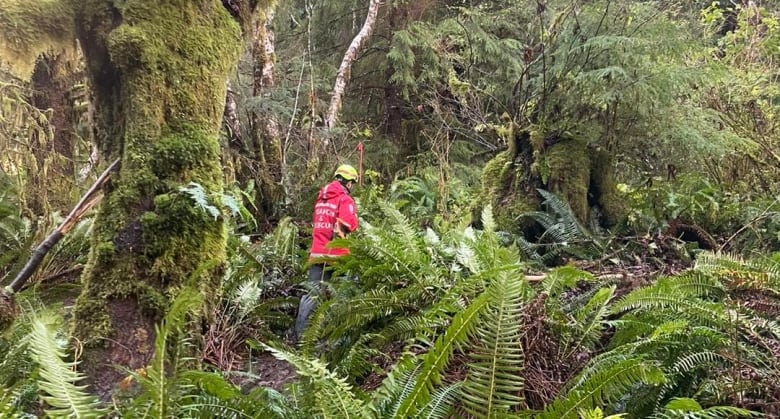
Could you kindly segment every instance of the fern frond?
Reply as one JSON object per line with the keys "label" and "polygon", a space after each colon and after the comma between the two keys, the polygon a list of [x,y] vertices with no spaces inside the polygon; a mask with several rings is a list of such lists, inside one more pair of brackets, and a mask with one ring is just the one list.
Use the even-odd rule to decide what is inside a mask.
{"label": "fern frond", "polygon": [[487,293],[483,293],[472,302],[467,309],[457,314],[453,319],[445,334],[437,339],[433,347],[423,356],[423,365],[412,391],[405,399],[396,413],[395,418],[404,418],[414,416],[422,407],[428,403],[434,386],[440,384],[442,372],[447,364],[452,353],[457,346],[463,344],[473,332],[489,299]]}
{"label": "fern frond", "polygon": [[709,351],[703,351],[701,352],[691,353],[679,358],[671,368],[671,372],[677,374],[682,374],[693,370],[693,369],[705,367],[710,364],[717,363],[728,363],[729,360],[720,354]]}
{"label": "fern frond", "polygon": [[521,374],[524,363],[524,354],[520,339],[522,326],[520,321],[523,304],[526,299],[527,282],[517,274],[502,273],[496,277],[486,291],[489,301],[484,314],[474,332],[477,344],[471,347],[468,355],[471,360],[466,379],[462,386],[463,403],[470,413],[478,417],[492,417],[498,414],[507,412],[522,401],[523,380]]}
{"label": "fern frond", "polygon": [[484,233],[495,233],[497,225],[494,217],[492,208],[492,204],[487,204],[483,209],[481,216],[482,227]]}
{"label": "fern frond", "polygon": [[338,362],[334,369],[336,373],[342,374],[348,377],[360,377],[369,372],[374,368],[374,364],[371,358],[378,358],[384,356],[383,352],[375,348],[370,347],[368,343],[377,338],[377,335],[369,333],[363,333],[349,349],[346,354]]}
{"label": "fern frond", "polygon": [[406,217],[392,204],[384,200],[380,205],[380,208],[386,219],[390,227],[399,239],[407,243],[415,243],[419,238],[416,228],[413,226],[411,221]]}
{"label": "fern frond", "polygon": [[722,279],[731,289],[747,289],[765,291],[780,296],[780,264],[772,258],[759,258],[746,260],[736,255],[702,253],[697,258],[694,270]]}
{"label": "fern frond", "polygon": [[418,374],[422,364],[414,357],[407,356],[403,356],[390,371],[383,381],[379,388],[372,392],[372,399],[369,404],[369,408],[377,418],[389,418],[396,417],[397,413],[403,402],[411,393],[414,388]]}
{"label": "fern frond", "polygon": [[221,215],[220,209],[211,203],[207,192],[201,184],[194,182],[190,182],[185,186],[180,187],[178,191],[185,193],[195,203],[196,207],[202,210],[211,216],[216,220]]}
{"label": "fern frond", "polygon": [[14,393],[13,388],[0,388],[0,417],[12,419],[17,419],[25,417],[20,411],[18,404],[18,395]]}
{"label": "fern frond", "polygon": [[[563,344],[562,346],[564,353],[569,353],[563,358],[566,358],[574,351],[581,347],[585,347],[592,350],[594,345],[600,340],[604,327],[606,318],[609,313],[609,304],[614,294],[616,287],[614,286],[607,288],[602,288],[589,300],[587,304],[575,312],[573,317],[575,322],[573,339],[577,339],[571,345]],[[568,345],[568,351],[565,349]]]}
{"label": "fern frond", "polygon": [[134,405],[157,417],[163,417],[176,412],[184,383],[179,382],[179,373],[184,363],[188,361],[182,354],[189,345],[189,341],[182,333],[187,315],[200,306],[203,298],[199,292],[190,288],[183,288],[176,297],[161,324],[156,326],[155,347],[155,353],[149,365],[142,374],[136,371],[128,371],[139,384],[144,391],[134,401]]}
{"label": "fern frond", "polygon": [[366,404],[352,393],[352,388],[345,379],[328,370],[326,366],[318,360],[304,358],[293,353],[274,348],[267,345],[261,344],[265,349],[269,351],[278,359],[286,361],[295,366],[299,375],[307,378],[312,393],[316,404],[315,409],[319,415],[328,418],[356,418],[365,416]]}
{"label": "fern frond", "polygon": [[579,281],[593,281],[594,277],[592,274],[581,270],[571,265],[567,265],[552,269],[544,278],[541,283],[541,289],[546,293],[552,297],[556,297],[566,290],[575,287]]}
{"label": "fern frond", "polygon": [[543,234],[547,234],[548,230],[555,241],[562,242],[580,240],[586,238],[590,238],[590,233],[581,225],[573,211],[567,202],[556,195],[543,189],[536,189],[544,199],[543,205],[547,207],[548,211],[556,216],[554,224],[545,225],[547,231]]}
{"label": "fern frond", "polygon": [[47,414],[54,417],[99,418],[106,414],[106,410],[102,408],[96,397],[86,392],[87,385],[75,384],[85,378],[82,374],[76,371],[73,364],[65,362],[66,354],[50,324],[39,317],[32,320],[32,321],[32,329],[29,337],[29,347],[31,356],[39,366],[39,376],[38,387],[44,393],[41,397],[52,408],[44,408]]}
{"label": "fern frond", "polygon": [[300,417],[283,396],[272,389],[260,387],[245,395],[234,385],[226,381],[222,374],[191,370],[181,373],[181,381],[190,384],[191,392],[182,398],[180,409],[176,412],[178,417],[207,418],[255,418],[259,419],[270,418],[286,419]]}
{"label": "fern frond", "polygon": [[[654,285],[632,291],[612,306],[612,314],[621,314],[629,311],[648,312],[655,310],[666,310],[677,313],[684,318],[693,320],[695,323],[713,326],[722,326],[728,322],[723,304],[705,301],[698,298],[699,287],[688,287],[683,285],[686,279],[684,276],[678,283],[671,279],[660,279]],[[701,278],[696,276],[687,277],[691,281],[697,281]]]}
{"label": "fern frond", "polygon": [[763,414],[746,409],[729,406],[715,406],[704,409],[696,400],[688,398],[674,398],[665,406],[664,411],[653,415],[652,418],[659,419],[675,419],[679,418],[690,419],[709,419],[743,417],[763,417]]}
{"label": "fern frond", "polygon": [[560,419],[577,418],[580,409],[591,409],[602,406],[619,399],[632,390],[639,384],[658,385],[665,382],[665,377],[662,371],[657,367],[640,359],[629,358],[610,367],[599,371],[570,389],[549,405],[539,417],[547,419]]}
{"label": "fern frond", "polygon": [[461,383],[455,383],[437,389],[431,396],[431,400],[423,408],[419,413],[417,417],[423,419],[442,419],[449,418],[454,404],[457,397],[460,393]]}

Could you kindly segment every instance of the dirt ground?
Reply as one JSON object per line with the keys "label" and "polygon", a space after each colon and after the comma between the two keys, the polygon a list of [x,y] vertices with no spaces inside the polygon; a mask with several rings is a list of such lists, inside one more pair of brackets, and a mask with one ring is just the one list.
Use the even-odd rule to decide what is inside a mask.
{"label": "dirt ground", "polygon": [[285,385],[295,380],[297,375],[294,367],[285,361],[280,360],[274,357],[271,353],[266,352],[258,354],[253,360],[251,372],[258,378],[252,382],[252,386],[261,386],[270,387],[280,392]]}

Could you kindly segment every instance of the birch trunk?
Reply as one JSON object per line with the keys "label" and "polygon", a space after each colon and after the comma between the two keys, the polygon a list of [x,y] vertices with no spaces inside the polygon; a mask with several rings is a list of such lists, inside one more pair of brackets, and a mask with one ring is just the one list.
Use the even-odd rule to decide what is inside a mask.
{"label": "birch trunk", "polygon": [[341,108],[346,85],[350,77],[351,67],[365,43],[373,32],[376,22],[379,7],[381,3],[380,0],[370,0],[369,7],[366,18],[361,29],[353,39],[343,58],[337,74],[327,116],[325,120],[326,129],[330,129],[334,127],[338,120],[338,116]]}

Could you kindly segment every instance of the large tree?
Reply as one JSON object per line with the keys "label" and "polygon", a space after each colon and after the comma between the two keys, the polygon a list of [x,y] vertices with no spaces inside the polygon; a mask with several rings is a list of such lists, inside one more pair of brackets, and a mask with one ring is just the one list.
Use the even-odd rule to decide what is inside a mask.
{"label": "large tree", "polygon": [[222,218],[203,210],[194,197],[216,207],[223,187],[218,135],[225,99],[227,77],[237,62],[242,43],[241,24],[249,21],[259,1],[175,0],[130,0],[119,2],[108,0],[48,0],[31,3],[17,0],[1,0],[0,5],[0,54],[19,67],[53,45],[67,45],[77,38],[85,56],[87,72],[94,98],[96,137],[103,160],[121,159],[121,167],[106,187],[95,225],[90,261],[83,277],[83,290],[74,310],[74,334],[86,347],[84,363],[97,391],[108,392],[123,373],[105,364],[142,368],[152,355],[155,323],[166,311],[171,298],[184,286],[195,286],[212,295],[218,289],[225,258],[226,229]]}

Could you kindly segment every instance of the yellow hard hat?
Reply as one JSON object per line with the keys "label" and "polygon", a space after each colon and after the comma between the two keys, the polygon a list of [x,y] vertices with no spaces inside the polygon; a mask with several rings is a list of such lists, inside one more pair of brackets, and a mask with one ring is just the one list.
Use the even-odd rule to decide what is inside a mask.
{"label": "yellow hard hat", "polygon": [[350,180],[354,181],[357,180],[358,176],[357,170],[351,165],[343,164],[338,167],[333,176],[340,176],[346,180]]}

